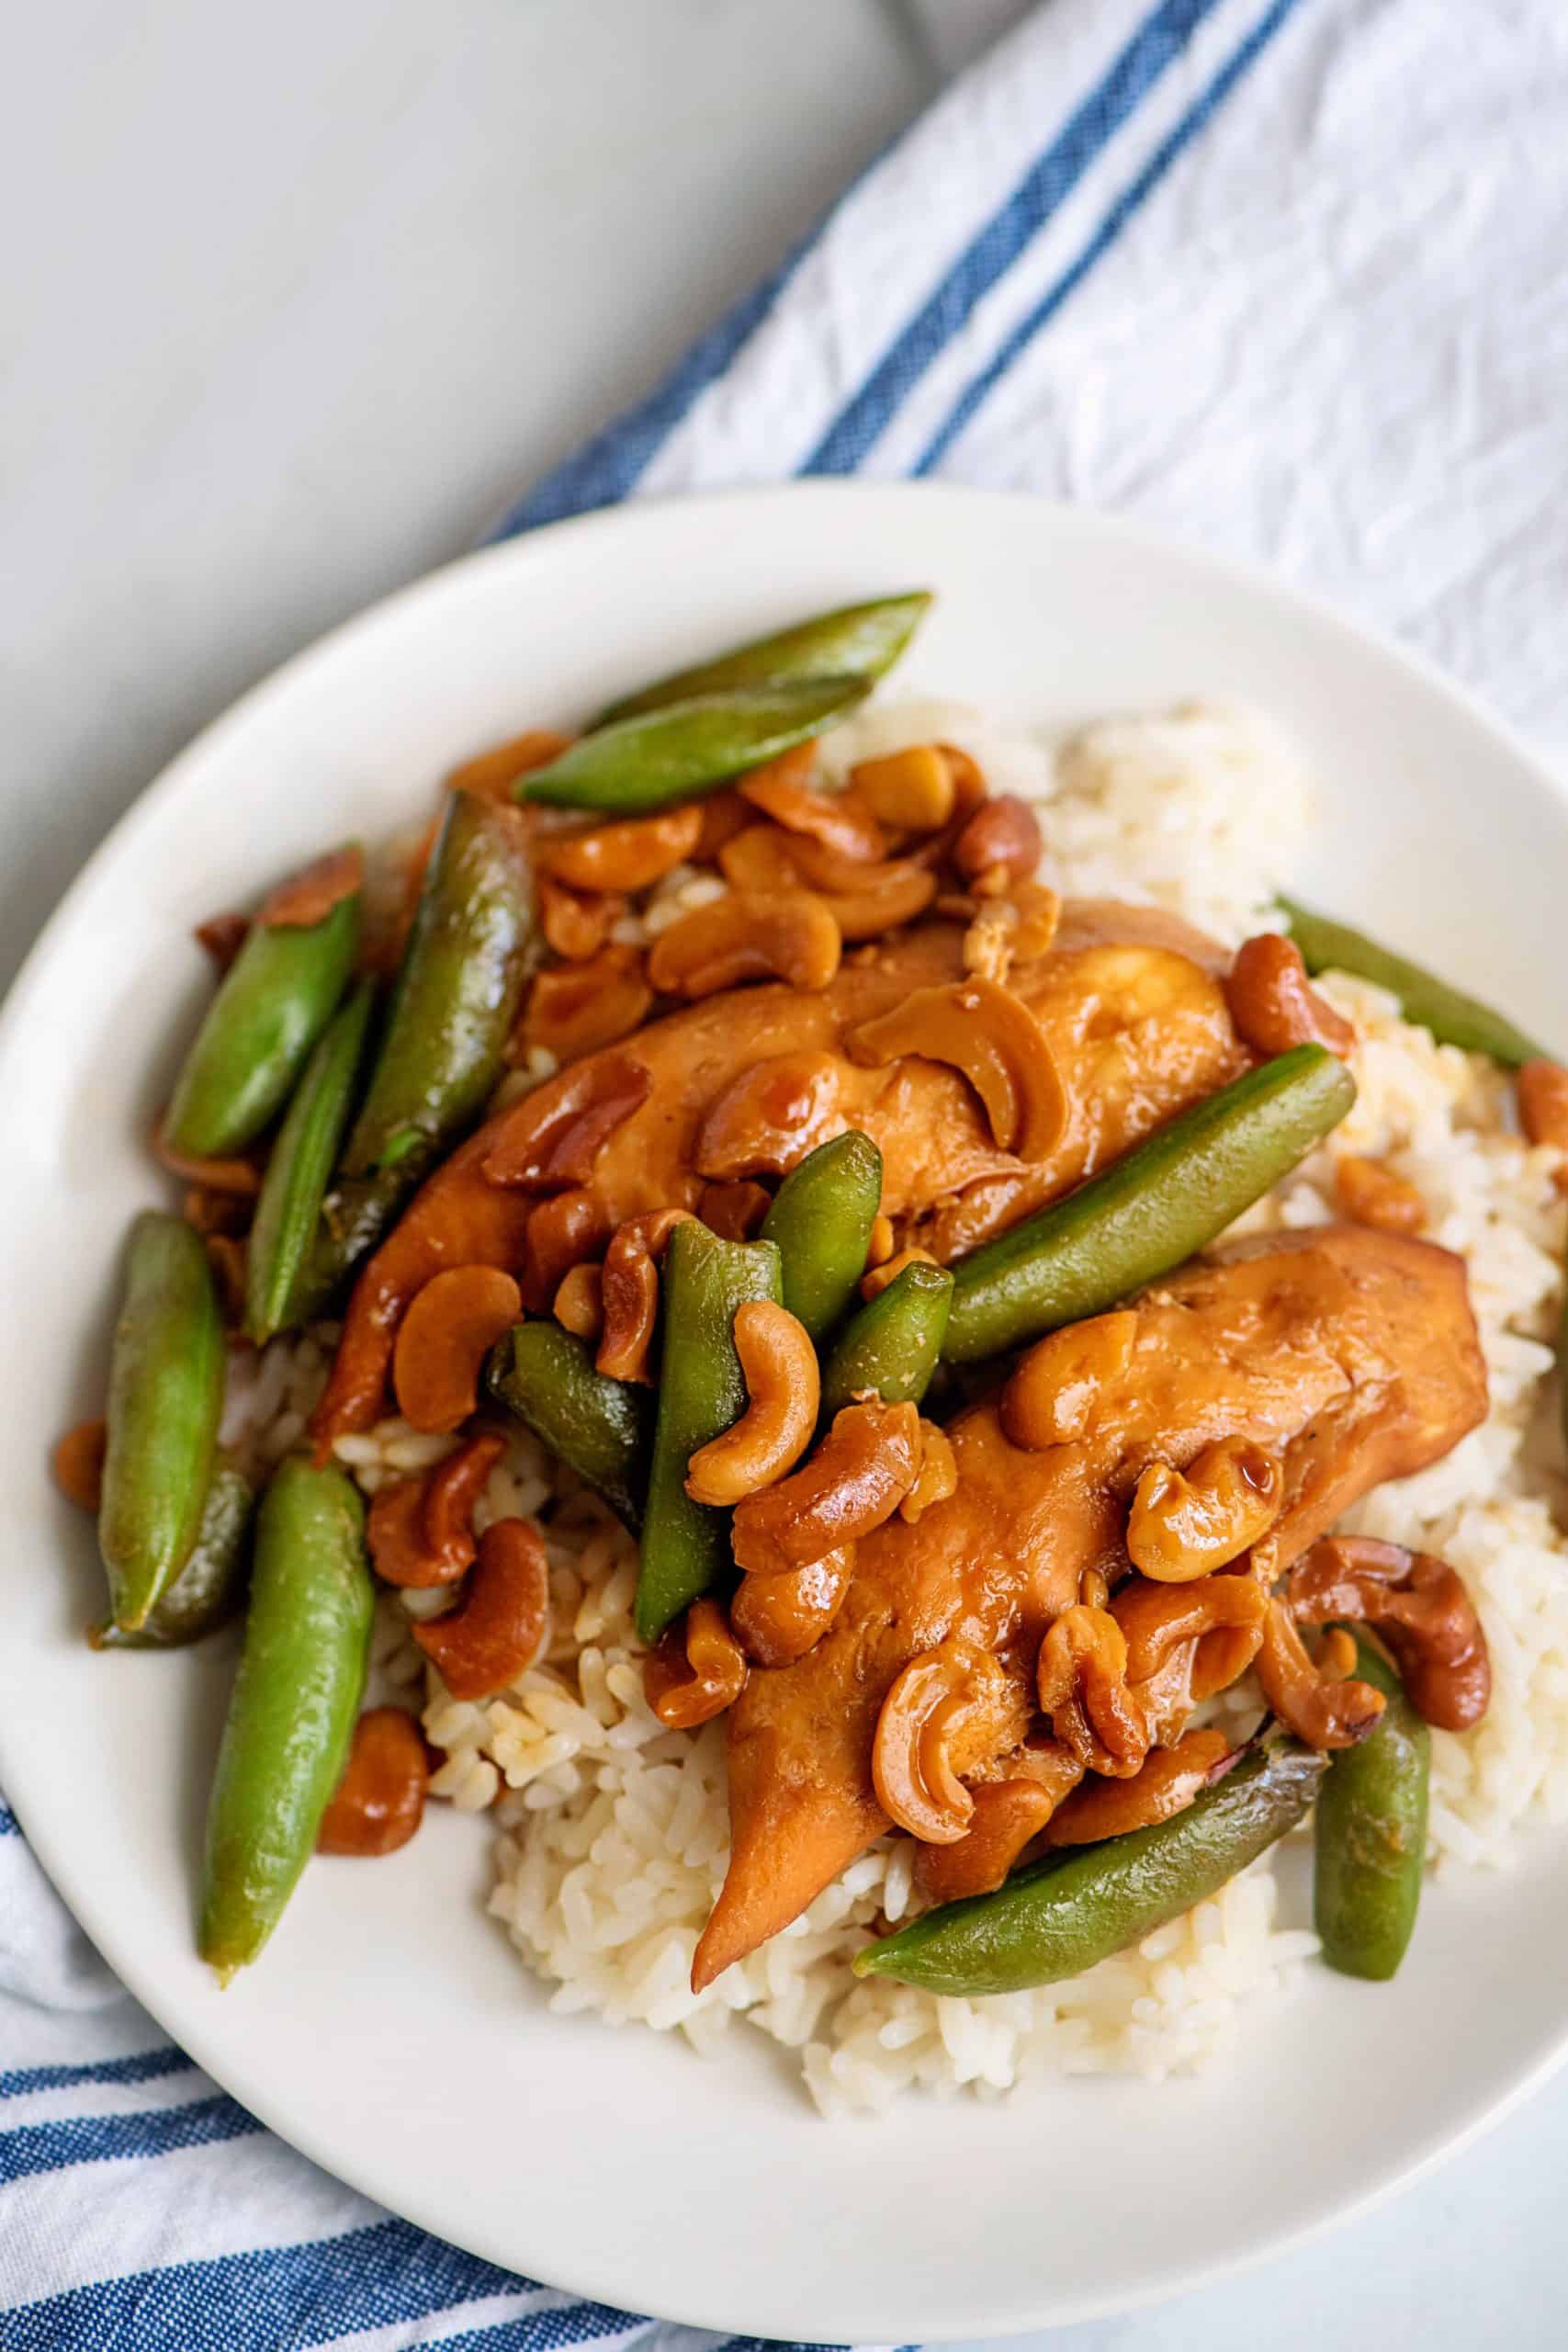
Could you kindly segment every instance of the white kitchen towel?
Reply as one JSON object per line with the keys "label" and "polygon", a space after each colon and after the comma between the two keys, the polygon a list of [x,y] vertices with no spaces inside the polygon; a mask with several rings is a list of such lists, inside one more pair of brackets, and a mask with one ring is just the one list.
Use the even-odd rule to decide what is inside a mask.
{"label": "white kitchen towel", "polygon": [[[1568,467],[1568,11],[1542,0],[1047,0],[865,174],[812,234],[638,406],[523,499],[504,532],[623,498],[819,472],[927,475],[1028,487],[1156,517],[1214,546],[1258,558],[1423,647],[1558,753],[1568,752],[1568,684],[1559,652],[1568,560],[1557,504]],[[285,2346],[548,2352],[594,2341],[691,2352],[716,2340],[603,2309],[502,2272],[389,2217],[293,2154],[197,2071],[115,1984],[69,1922],[0,1803],[0,2352],[277,2352]]]}

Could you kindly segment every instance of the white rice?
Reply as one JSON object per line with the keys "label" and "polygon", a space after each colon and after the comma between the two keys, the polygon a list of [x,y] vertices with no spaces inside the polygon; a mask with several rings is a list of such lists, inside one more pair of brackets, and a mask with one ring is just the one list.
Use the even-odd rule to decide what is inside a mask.
{"label": "white rice", "polygon": [[[664,1731],[646,1705],[630,1613],[637,1560],[629,1539],[591,1498],[558,1482],[533,1441],[517,1434],[484,1496],[485,1514],[545,1512],[552,1577],[552,1622],[543,1655],[510,1689],[478,1705],[451,1700],[409,1636],[409,1621],[445,1598],[387,1596],[376,1631],[376,1668],[389,1690],[425,1690],[424,1727],[446,1756],[433,1787],[463,1810],[494,1809],[497,1878],[490,1906],[530,1967],[553,1986],[551,2007],[684,2033],[701,2052],[716,2053],[739,2018],[799,2053],[803,2083],[825,2113],[880,2110],[907,2088],[994,2097],[1041,2075],[1103,2071],[1157,2078],[1220,2059],[1255,2013],[1296,1984],[1316,1949],[1266,1857],[1211,1901],[1072,1984],[987,2001],[940,1999],[886,1981],[856,1982],[847,1963],[870,1931],[910,1906],[910,1847],[891,1838],[859,1860],[786,1931],[694,1997],[688,1978],[694,1945],[724,1876],[728,1841],[721,1724],[693,1737]],[[1384,1157],[1427,1201],[1430,1238],[1466,1254],[1491,1381],[1491,1418],[1440,1464],[1369,1497],[1347,1521],[1356,1530],[1441,1553],[1464,1573],[1492,1645],[1495,1697],[1486,1722],[1468,1737],[1436,1734],[1431,1839],[1436,1868],[1507,1867],[1527,1815],[1568,1815],[1568,1547],[1553,1521],[1557,1474],[1534,1459],[1548,1399],[1565,1212],[1552,1182],[1559,1154],[1526,1147],[1513,1127],[1509,1085],[1491,1067],[1407,1027],[1376,989],[1337,978],[1326,990],[1357,1027],[1358,1106],[1333,1141],[1245,1223],[1296,1227],[1332,1216],[1333,1152]],[[1255,715],[1205,705],[1096,725],[1058,749],[994,731],[960,707],[877,704],[828,739],[825,761],[834,781],[858,758],[938,737],[972,752],[994,783],[1041,803],[1048,845],[1044,877],[1064,890],[1144,899],[1178,910],[1230,944],[1261,926],[1309,818],[1310,788],[1292,751]],[[269,1456],[294,1442],[324,1361],[319,1337],[263,1354],[256,1377]],[[393,1421],[337,1449],[367,1492],[446,1449]],[[724,886],[682,868],[626,926],[642,939]],[[1231,1702],[1238,1717],[1260,1703],[1245,1689]]]}

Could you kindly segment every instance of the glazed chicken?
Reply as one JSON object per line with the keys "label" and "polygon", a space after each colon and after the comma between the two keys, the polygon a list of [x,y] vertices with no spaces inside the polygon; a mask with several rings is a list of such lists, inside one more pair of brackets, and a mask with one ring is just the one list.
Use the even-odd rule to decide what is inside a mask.
{"label": "glazed chicken", "polygon": [[1151,1463],[1185,1470],[1206,1447],[1243,1440],[1281,1465],[1265,1571],[1280,1575],[1362,1493],[1439,1458],[1485,1415],[1485,1375],[1461,1260],[1422,1242],[1344,1226],[1258,1239],[1168,1278],[1138,1300],[1123,1363],[1073,1405],[1082,1434],[1038,1451],[1014,1445],[1005,1431],[1006,1395],[987,1398],[950,1424],[957,1491],[910,1524],[895,1518],[861,1542],[843,1611],[818,1645],[792,1667],[754,1671],[728,1720],[732,1848],[728,1876],[697,1951],[693,1980],[699,1987],[783,1928],[890,1825],[874,1786],[871,1758],[879,1716],[894,1679],[919,1656],[957,1640],[1000,1660],[997,1702],[973,1718],[950,1762],[962,1778],[977,1778],[1023,1739],[1036,1708],[1036,1663],[1047,1629],[1077,1601],[1087,1576],[1124,1577],[1128,1504]]}
{"label": "glazed chicken", "polygon": [[516,1270],[536,1258],[558,1281],[575,1257],[594,1255],[617,1225],[646,1211],[694,1208],[705,1182],[784,1172],[828,1137],[857,1125],[879,1146],[884,1160],[883,1207],[902,1231],[943,1261],[970,1249],[1087,1175],[1245,1068],[1208,941],[1175,918],[1104,900],[1067,905],[1049,953],[1010,971],[1008,992],[1034,1015],[1059,1081],[1060,1129],[1034,1159],[999,1147],[973,1083],[961,1069],[908,1049],[879,1066],[856,1057],[850,1043],[859,1030],[906,1005],[915,990],[954,986],[963,979],[961,923],[932,921],[858,952],[819,992],[776,984],[728,989],[649,1023],[627,1040],[578,1062],[487,1124],[428,1182],[357,1282],[331,1384],[313,1423],[320,1444],[369,1425],[380,1411],[397,1326],[413,1295],[443,1267],[479,1262]]}

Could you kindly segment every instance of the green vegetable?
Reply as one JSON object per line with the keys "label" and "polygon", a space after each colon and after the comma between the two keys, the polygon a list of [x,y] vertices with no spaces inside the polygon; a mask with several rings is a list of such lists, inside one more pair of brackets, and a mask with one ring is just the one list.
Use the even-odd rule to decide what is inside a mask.
{"label": "green vegetable", "polygon": [[814,679],[702,695],[615,723],[580,739],[555,761],[525,775],[514,788],[517,799],[629,816],[647,812],[711,791],[735,775],[774,759],[847,713],[869,692],[869,681],[860,676]]}
{"label": "green vegetable", "polygon": [[1335,969],[1374,983],[1398,998],[1404,1019],[1426,1027],[1438,1041],[1488,1056],[1511,1068],[1543,1056],[1544,1050],[1504,1016],[1348,927],[1314,913],[1283,897],[1278,902],[1288,917],[1288,927],[1310,974]]}
{"label": "green vegetable", "polygon": [[242,1151],[265,1129],[286,1101],[317,1040],[328,1023],[352,969],[359,938],[360,898],[356,890],[339,899],[319,923],[304,926],[254,922],[218,989],[183,1065],[163,1123],[163,1139],[174,1151],[197,1157],[223,1159]]}
{"label": "green vegetable", "polygon": [[348,1121],[374,1001],[373,984],[363,980],[344,1005],[315,1048],[272,1148],[246,1250],[246,1331],[258,1346],[291,1323],[290,1296],[311,1250],[331,1173]]}
{"label": "green vegetable", "polygon": [[694,1219],[677,1226],[670,1236],[661,1272],[663,1338],[652,1461],[642,1535],[635,1620],[641,1638],[652,1644],[679,1612],[716,1581],[728,1565],[728,1511],[693,1501],[683,1486],[692,1453],[730,1427],[747,1408],[747,1388],[732,1337],[735,1314],[748,1301],[778,1301],[782,1285],[779,1251],[772,1242],[724,1242]]}
{"label": "green vegetable", "polygon": [[373,1609],[373,1589],[364,1546],[364,1509],[352,1481],[337,1467],[317,1470],[303,1457],[290,1457],[276,1469],[261,1502],[243,1651],[231,1695],[209,1809],[199,1949],[224,1981],[258,1955],[279,1919],[316,1840],[322,1814],[344,1771],[364,1690]]}
{"label": "green vegetable", "polygon": [[597,723],[600,728],[673,703],[733,689],[771,686],[790,681],[851,675],[874,682],[898,659],[932,601],[929,593],[920,592],[835,609],[779,633],[748,644],[713,661],[669,676],[608,707]]}
{"label": "green vegetable", "polygon": [[814,1341],[819,1342],[847,1310],[864,1269],[872,1226],[881,1205],[882,1156],[869,1136],[852,1129],[816,1148],[784,1180],[761,1229],[761,1238],[777,1244],[782,1258],[783,1306],[801,1321]]}
{"label": "green vegetable", "polygon": [[186,1645],[205,1636],[236,1613],[242,1604],[249,1566],[249,1538],[254,1496],[250,1481],[230,1457],[220,1455],[213,1473],[197,1537],[186,1562],[137,1632],[125,1631],[109,1619],[89,1630],[88,1641],[95,1649],[161,1649]]}
{"label": "green vegetable", "polygon": [[635,1534],[640,1525],[647,1487],[652,1399],[646,1389],[600,1374],[584,1342],[552,1320],[539,1319],[518,1324],[495,1345],[487,1368],[487,1385],[493,1396],[538,1436],[549,1453],[562,1460],[607,1504]]}
{"label": "green vegetable", "polygon": [[822,1387],[822,1411],[825,1421],[869,1389],[887,1403],[921,1402],[940,1358],[954,1291],[954,1277],[947,1269],[915,1261],[852,1317],[826,1361]]}
{"label": "green vegetable", "polygon": [[1300,1821],[1318,1790],[1326,1759],[1300,1742],[1269,1739],[1253,1745],[1220,1782],[1201,1792],[1190,1806],[1165,1821],[1088,1846],[1061,1849],[1018,1871],[993,1893],[942,1905],[856,1954],[856,1974],[889,1976],[941,1995],[971,1997],[1020,1991],[1070,1978],[1141,1939],[1214,1892]]}
{"label": "green vegetable", "polygon": [[1344,1117],[1355,1099],[1354,1082],[1341,1062],[1311,1043],[1280,1055],[1168,1123],[1100,1175],[960,1261],[942,1355],[951,1362],[971,1363],[1032,1340],[1053,1329],[1099,1313],[1188,1260],[1272,1186]]}
{"label": "green vegetable", "polygon": [[1360,1744],[1335,1754],[1329,1764],[1315,1814],[1314,1922],[1327,1963],[1343,1973],[1382,1982],[1394,1976],[1414,1931],[1424,1871],[1431,1742],[1428,1728],[1406,1695],[1399,1676],[1382,1652],[1353,1626],[1357,1648],[1354,1675],[1385,1693],[1386,1710],[1374,1729]]}
{"label": "green vegetable", "polygon": [[224,1391],[226,1351],[208,1255],[200,1235],[180,1218],[149,1210],[131,1226],[124,1297],[111,1348],[107,1442],[98,1523],[99,1547],[108,1577],[113,1617],[123,1631],[138,1632],[190,1555],[197,1540],[211,1476]]}
{"label": "green vegetable", "polygon": [[528,861],[514,814],[468,793],[454,792],[432,856],[365,1095],[335,1179],[325,1198],[312,1253],[289,1309],[293,1319],[307,1319],[329,1302],[356,1262],[372,1249],[428,1171],[477,1120],[502,1072],[503,1050],[521,1000],[531,923]]}

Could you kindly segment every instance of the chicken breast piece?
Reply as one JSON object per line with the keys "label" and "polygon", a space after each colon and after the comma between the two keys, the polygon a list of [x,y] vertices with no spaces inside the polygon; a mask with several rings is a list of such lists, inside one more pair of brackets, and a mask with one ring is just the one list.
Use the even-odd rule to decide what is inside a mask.
{"label": "chicken breast piece", "polygon": [[1437,1461],[1485,1416],[1487,1385],[1461,1260],[1427,1244],[1347,1225],[1262,1238],[1167,1279],[1136,1300],[1137,1328],[1130,1362],[1097,1393],[1090,1428],[1077,1442],[1028,1453],[1008,1442],[994,1397],[964,1412],[948,1429],[959,1474],[956,1492],[910,1524],[896,1518],[862,1542],[849,1594],[837,1622],[814,1651],[789,1668],[754,1671],[728,1721],[732,1852],[728,1878],[696,1952],[693,1983],[699,1988],[784,1927],[889,1826],[872,1788],[871,1758],[878,1714],[894,1679],[913,1657],[956,1635],[1001,1658],[1017,1695],[1016,1717],[995,1751],[999,1755],[1029,1725],[1039,1644],[1056,1615],[1077,1600],[1085,1569],[1122,1574],[1127,1506],[1143,1468],[1156,1459],[1184,1469],[1202,1447],[1223,1438],[1247,1438],[1282,1457],[1286,1498],[1270,1535],[1281,1571],[1369,1488]]}

